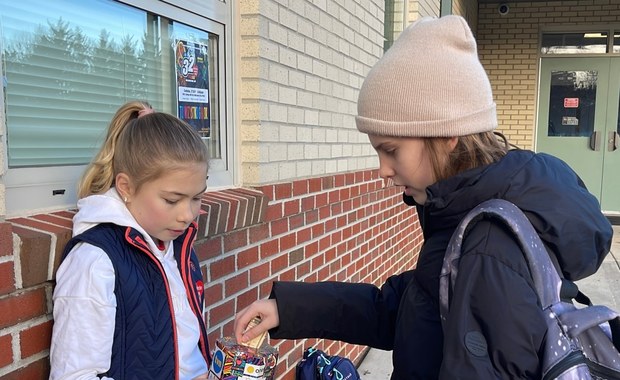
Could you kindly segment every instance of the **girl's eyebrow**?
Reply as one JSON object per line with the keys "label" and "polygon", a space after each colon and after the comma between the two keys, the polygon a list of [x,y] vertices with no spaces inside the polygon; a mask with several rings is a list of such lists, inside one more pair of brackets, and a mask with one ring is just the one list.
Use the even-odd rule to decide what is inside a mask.
{"label": "girl's eyebrow", "polygon": [[375,150],[385,150],[385,146],[390,144],[387,142],[382,142],[377,145],[378,146],[373,146]]}
{"label": "girl's eyebrow", "polygon": [[374,149],[379,149],[384,143],[382,142],[377,145],[371,144],[372,145]]}
{"label": "girl's eyebrow", "polygon": [[[163,191],[171,195],[175,195],[181,197],[185,197],[189,196],[187,194],[173,191]],[[202,194],[207,191],[207,187],[205,184],[205,187],[199,192],[195,195],[194,196],[194,197]]]}

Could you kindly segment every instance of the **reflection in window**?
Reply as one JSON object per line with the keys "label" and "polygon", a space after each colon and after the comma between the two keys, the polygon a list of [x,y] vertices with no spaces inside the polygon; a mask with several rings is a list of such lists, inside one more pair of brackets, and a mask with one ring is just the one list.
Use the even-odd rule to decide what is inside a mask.
{"label": "reflection in window", "polygon": [[407,0],[385,0],[384,25],[384,51],[387,51],[392,45],[404,29],[406,22],[408,10],[407,4]]}
{"label": "reflection in window", "polygon": [[587,137],[591,135],[594,129],[594,123],[597,81],[597,71],[553,71],[551,74],[551,84],[549,104],[548,136],[575,137]]}
{"label": "reflection in window", "polygon": [[384,51],[388,50],[394,42],[395,38],[394,30],[395,26],[394,13],[394,1],[385,0],[385,4],[384,36]]}
{"label": "reflection in window", "polygon": [[613,48],[613,53],[620,53],[620,34],[618,34],[614,33]]}
{"label": "reflection in window", "polygon": [[[6,112],[8,156],[9,167],[76,165],[88,163],[101,143],[107,124],[118,107],[127,100],[142,99],[149,101],[157,110],[177,115],[179,110],[174,46],[181,39],[204,47],[206,60],[204,64],[211,86],[217,86],[217,69],[213,52],[217,51],[217,36],[111,0],[94,0],[86,2],[78,0],[4,2],[0,11],[1,47]],[[217,87],[208,90],[210,112],[208,142],[212,156],[219,155],[219,137],[218,123]]]}
{"label": "reflection in window", "polygon": [[541,54],[582,54],[607,53],[608,32],[589,32],[587,33],[574,33],[552,34],[543,34],[541,42]]}

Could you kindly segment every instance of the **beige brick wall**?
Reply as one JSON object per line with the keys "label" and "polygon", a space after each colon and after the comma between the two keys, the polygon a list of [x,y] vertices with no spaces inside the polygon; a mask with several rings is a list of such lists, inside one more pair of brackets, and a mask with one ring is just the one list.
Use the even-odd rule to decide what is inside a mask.
{"label": "beige brick wall", "polygon": [[452,14],[459,15],[465,18],[472,29],[475,36],[476,30],[478,14],[478,0],[452,0]]}
{"label": "beige brick wall", "polygon": [[[417,12],[417,2],[413,2],[414,4],[409,0],[393,0],[393,14],[392,18],[393,22],[393,34],[390,36],[386,36],[387,39],[391,37],[392,41],[396,40],[400,34],[404,29],[405,25],[409,22],[409,16],[412,12],[412,6]],[[405,12],[409,12],[409,15],[405,16]],[[390,15],[386,15],[386,20],[388,16]],[[386,12],[388,11],[386,8]]]}
{"label": "beige brick wall", "polygon": [[[417,13],[420,17],[429,16],[438,17],[440,14],[440,0],[420,0],[418,1],[410,1],[413,3],[418,3],[418,9]],[[416,21],[415,20],[410,21]]]}
{"label": "beige brick wall", "polygon": [[245,185],[254,185],[377,167],[377,160],[366,136],[357,132],[354,120],[358,91],[367,72],[383,53],[383,28],[384,0],[310,1],[295,1],[286,6],[272,0],[239,2],[240,18],[240,149],[242,165],[242,180]]}
{"label": "beige brick wall", "polygon": [[581,0],[577,2],[533,2],[515,3],[507,2],[510,8],[509,14],[501,17],[497,11],[498,4],[480,4],[478,19],[477,35],[481,60],[489,75],[498,107],[499,129],[515,144],[524,148],[534,148],[535,124],[536,120],[537,76],[539,64],[538,46],[541,28],[552,28],[570,31],[587,26],[594,28],[620,22],[620,5],[617,0]]}
{"label": "beige brick wall", "polygon": [[438,17],[440,13],[440,0],[395,0],[394,3],[395,14],[394,19],[400,22],[394,27],[394,32],[392,38],[395,40],[406,27],[421,17],[428,16]]}

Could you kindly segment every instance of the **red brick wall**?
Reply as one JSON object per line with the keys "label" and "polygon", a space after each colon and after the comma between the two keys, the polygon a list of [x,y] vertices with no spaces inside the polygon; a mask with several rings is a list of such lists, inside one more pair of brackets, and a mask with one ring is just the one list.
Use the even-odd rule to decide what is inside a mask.
{"label": "red brick wall", "polygon": [[[211,342],[224,335],[231,335],[235,311],[258,299],[267,298],[273,280],[291,280],[310,281],[333,280],[381,284],[388,276],[414,266],[422,241],[421,232],[414,209],[403,205],[399,188],[385,187],[376,170],[335,175],[261,187],[257,189],[234,189],[206,193],[203,202],[203,213],[199,217],[199,236],[195,246],[202,266],[206,284],[207,307],[205,313]],[[52,325],[51,304],[54,273],[64,246],[70,237],[73,212],[64,211],[13,219],[0,224],[0,379],[47,379],[49,371],[49,349]],[[339,353],[359,362],[367,348],[338,342],[310,340],[270,340],[278,347],[281,358],[277,373],[280,379],[293,379],[295,366],[306,346],[317,345],[332,354]]]}

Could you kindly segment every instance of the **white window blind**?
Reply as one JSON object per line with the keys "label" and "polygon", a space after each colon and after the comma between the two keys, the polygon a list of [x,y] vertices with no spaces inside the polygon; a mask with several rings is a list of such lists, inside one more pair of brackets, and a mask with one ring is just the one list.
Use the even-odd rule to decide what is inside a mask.
{"label": "white window blind", "polygon": [[119,105],[130,99],[148,99],[158,109],[163,109],[163,103],[172,103],[174,99],[164,97],[162,78],[170,77],[170,66],[162,61],[161,41],[157,26],[159,19],[143,11],[109,1],[87,1],[88,7],[65,7],[49,6],[49,2],[29,1],[2,5],[3,56],[6,84],[5,90],[9,167],[64,165],[88,163],[100,145],[107,124]]}
{"label": "white window blind", "polygon": [[[4,177],[7,216],[29,214],[28,209],[39,211],[75,206],[77,180],[102,143],[109,122],[120,105],[132,99],[148,100],[156,110],[179,116],[178,89],[175,52],[178,40],[208,49],[207,64],[201,67],[208,68],[209,134],[204,140],[210,151],[210,187],[229,182],[231,177],[228,164],[226,132],[221,118],[225,113],[223,76],[219,74],[224,66],[222,47],[219,40],[224,30],[223,25],[162,2],[139,2],[138,7],[111,0],[30,0],[24,1],[0,0],[0,68],[3,88],[7,145],[8,171]],[[175,19],[188,20],[189,25]],[[212,8],[193,8],[205,11]]]}

